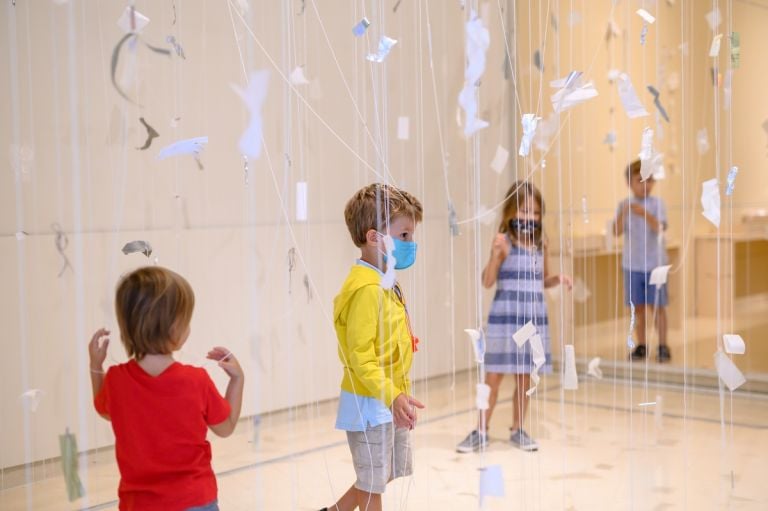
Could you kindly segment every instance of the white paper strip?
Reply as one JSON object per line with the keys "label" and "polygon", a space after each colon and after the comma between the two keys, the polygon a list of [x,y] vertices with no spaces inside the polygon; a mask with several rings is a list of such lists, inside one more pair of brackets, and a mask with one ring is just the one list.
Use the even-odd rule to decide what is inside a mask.
{"label": "white paper strip", "polygon": [[601,358],[599,357],[595,357],[589,361],[587,373],[597,379],[603,379],[603,373],[599,366],[600,366]]}
{"label": "white paper strip", "polygon": [[307,221],[308,210],[307,207],[308,195],[307,182],[301,181],[296,183],[296,221],[302,222]]}
{"label": "white paper strip", "polygon": [[398,125],[397,138],[400,140],[409,140],[409,117],[405,116],[400,116],[398,119]]}
{"label": "white paper strip", "polygon": [[464,331],[469,335],[473,350],[476,364],[480,364],[484,362],[484,357],[486,349],[484,336],[482,331],[477,329],[465,329]]}
{"label": "white paper strip", "polygon": [[535,334],[536,334],[537,330],[531,321],[529,321],[522,327],[518,331],[513,334],[513,339],[518,347],[522,347],[529,338]]}
{"label": "white paper strip", "polygon": [[724,334],[723,337],[725,352],[729,354],[745,354],[745,343],[741,336],[736,334]]}
{"label": "white paper strip", "polygon": [[710,49],[709,56],[715,58],[719,56],[720,49],[721,45],[722,34],[716,34],[713,38]]}
{"label": "white paper strip", "polygon": [[654,268],[651,273],[649,284],[657,286],[666,284],[668,276],[668,273],[672,265],[666,265]]}
{"label": "white paper strip", "polygon": [[736,365],[732,361],[725,352],[718,350],[715,354],[715,364],[717,371],[719,377],[728,388],[732,392],[745,383],[746,379]]}
{"label": "white paper strip", "polygon": [[649,13],[649,12],[644,9],[641,8],[636,11],[636,15],[637,14],[645,21],[650,24],[653,24],[655,21],[655,17]]}
{"label": "white paper strip", "polygon": [[647,111],[639,99],[627,74],[622,73],[617,82],[619,94],[622,104],[629,118],[632,119],[649,115]]}
{"label": "white paper strip", "polygon": [[564,371],[562,386],[564,390],[578,390],[578,377],[576,367],[574,345],[564,345],[565,352]]}
{"label": "white paper strip", "polygon": [[491,164],[492,169],[500,175],[505,168],[508,161],[509,155],[509,151],[505,148],[499,145],[493,160]]}
{"label": "white paper strip", "polygon": [[540,381],[538,373],[540,369],[546,362],[546,356],[541,338],[539,334],[536,334],[530,337],[529,342],[531,349],[531,355],[534,366],[531,375],[532,386],[526,391],[526,395],[530,396],[535,392]]}

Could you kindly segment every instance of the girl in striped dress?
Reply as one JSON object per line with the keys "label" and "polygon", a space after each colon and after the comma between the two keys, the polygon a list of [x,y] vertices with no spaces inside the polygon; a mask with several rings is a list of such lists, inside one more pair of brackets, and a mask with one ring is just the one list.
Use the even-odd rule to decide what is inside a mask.
{"label": "girl in striped dress", "polygon": [[530,378],[534,365],[529,341],[519,347],[512,336],[527,323],[532,323],[541,339],[545,355],[544,365],[540,367],[539,374],[552,372],[550,338],[544,289],[562,284],[571,289],[572,279],[565,275],[550,275],[547,261],[547,250],[542,231],[543,199],[535,186],[526,181],[518,181],[512,185],[506,195],[502,221],[493,243],[489,260],[481,274],[484,287],[489,288],[496,284],[496,292],[491,306],[486,329],[485,382],[490,388],[489,407],[477,430],[472,431],[457,447],[458,452],[472,452],[478,450],[487,443],[487,431],[496,402],[499,388],[505,374],[514,375],[516,388],[513,398],[513,423],[509,442],[523,450],[532,451],[539,449],[536,442],[522,429],[529,400],[526,392],[530,387]]}

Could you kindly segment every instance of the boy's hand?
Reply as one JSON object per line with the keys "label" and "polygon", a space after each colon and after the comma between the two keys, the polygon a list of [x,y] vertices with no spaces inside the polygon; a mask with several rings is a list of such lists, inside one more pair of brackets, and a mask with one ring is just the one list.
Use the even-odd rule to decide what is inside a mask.
{"label": "boy's hand", "polygon": [[[88,345],[89,356],[90,360],[90,368],[97,371],[101,371],[107,355],[107,350],[109,343],[109,339],[108,337],[110,333],[107,329],[101,328],[94,333]],[[99,342],[103,339],[103,343]]]}
{"label": "boy's hand", "polygon": [[646,209],[641,206],[642,205],[636,203],[632,203],[630,206],[632,213],[633,213],[639,216],[646,217],[647,213]]}
{"label": "boy's hand", "polygon": [[493,241],[492,246],[492,253],[494,257],[498,259],[503,260],[508,256],[509,252],[509,246],[507,242],[507,238],[505,234],[497,233]]}
{"label": "boy's hand", "polygon": [[404,428],[413,429],[417,420],[417,416],[414,407],[422,409],[426,406],[414,398],[403,393],[400,393],[392,404],[393,422],[397,428]]}
{"label": "boy's hand", "polygon": [[218,365],[232,378],[243,378],[243,371],[238,361],[228,349],[223,347],[215,347],[207,353],[207,358],[213,360],[218,361]]}

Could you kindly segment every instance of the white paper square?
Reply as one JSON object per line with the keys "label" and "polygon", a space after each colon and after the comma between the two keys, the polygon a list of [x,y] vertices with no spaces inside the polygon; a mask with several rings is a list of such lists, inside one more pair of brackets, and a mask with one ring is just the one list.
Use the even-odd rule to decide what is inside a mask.
{"label": "white paper square", "polygon": [[409,140],[409,117],[405,116],[400,116],[398,119],[398,125],[397,138],[400,140]]}
{"label": "white paper square", "polygon": [[296,182],[296,221],[307,221],[308,209],[307,210],[308,192],[307,182],[303,181]]}
{"label": "white paper square", "polygon": [[538,332],[536,328],[530,320],[522,327],[518,331],[513,334],[513,339],[518,347],[522,347],[524,343],[535,334]]}
{"label": "white paper square", "polygon": [[745,354],[745,343],[741,336],[737,334],[724,334],[723,337],[725,352],[729,354]]}
{"label": "white paper square", "polygon": [[501,174],[505,167],[508,161],[509,155],[509,151],[505,148],[499,145],[493,160],[491,163],[492,168],[496,173]]}
{"label": "white paper square", "polygon": [[728,388],[732,392],[745,383],[746,379],[738,368],[727,355],[725,352],[718,350],[715,354],[715,363],[718,375],[721,380]]}
{"label": "white paper square", "polygon": [[657,267],[652,270],[649,282],[652,286],[653,285],[657,286],[666,284],[668,276],[668,273],[672,265],[666,265]]}

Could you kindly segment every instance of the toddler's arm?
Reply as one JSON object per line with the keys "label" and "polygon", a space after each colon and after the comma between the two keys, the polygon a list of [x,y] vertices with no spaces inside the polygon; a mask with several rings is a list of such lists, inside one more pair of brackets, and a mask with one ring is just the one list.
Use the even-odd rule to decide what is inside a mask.
{"label": "toddler's arm", "polygon": [[209,426],[212,431],[218,436],[223,437],[227,437],[232,434],[240,417],[241,408],[244,383],[244,375],[242,369],[237,360],[231,352],[225,348],[221,347],[215,347],[208,353],[207,358],[218,361],[218,365],[229,375],[230,380],[225,393],[225,398],[230,405],[230,415],[226,420],[218,424]]}
{"label": "toddler's arm", "polygon": [[[93,396],[95,400],[103,385],[105,374],[103,368],[103,364],[106,358],[109,341],[109,331],[102,327],[94,333],[88,346],[90,363],[90,372]],[[99,414],[105,419],[110,420],[109,416],[104,414]]]}

